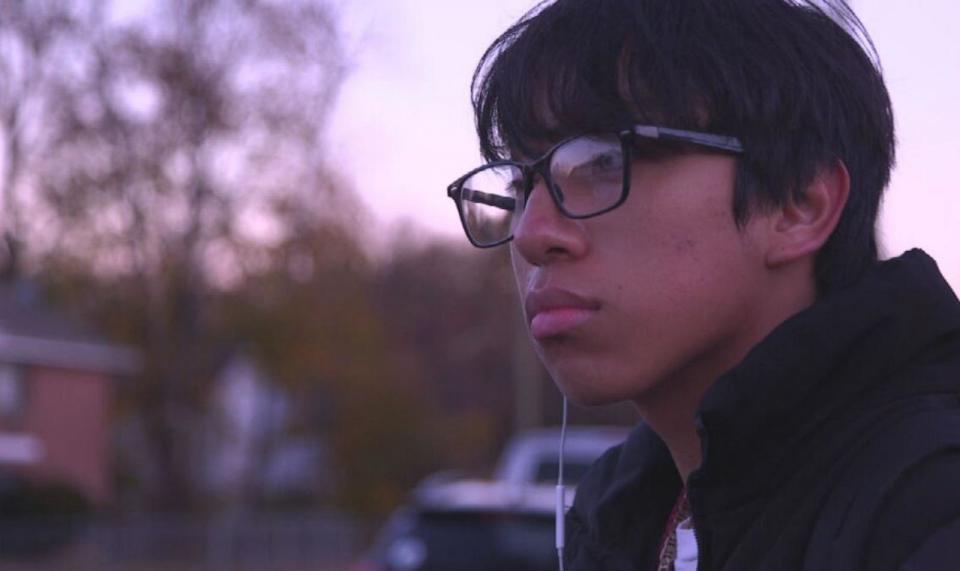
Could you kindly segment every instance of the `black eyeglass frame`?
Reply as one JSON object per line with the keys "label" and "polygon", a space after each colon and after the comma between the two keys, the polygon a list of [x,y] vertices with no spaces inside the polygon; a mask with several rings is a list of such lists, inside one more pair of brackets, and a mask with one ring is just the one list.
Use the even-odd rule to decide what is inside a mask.
{"label": "black eyeglass frame", "polygon": [[[455,203],[464,232],[472,245],[479,248],[492,248],[513,240],[512,231],[506,238],[490,243],[480,243],[471,234],[467,224],[462,202],[465,182],[477,173],[490,168],[509,166],[517,167],[523,175],[524,204],[533,190],[536,174],[542,177],[553,202],[564,216],[571,219],[586,219],[601,215],[623,205],[629,194],[633,144],[637,138],[682,143],[739,155],[744,153],[743,145],[737,137],[702,132],[640,124],[617,133],[623,157],[623,186],[618,200],[613,204],[598,211],[585,214],[574,214],[567,211],[560,194],[550,175],[549,170],[553,155],[558,149],[571,141],[587,135],[580,135],[567,138],[555,144],[540,158],[527,162],[504,160],[487,163],[468,172],[447,186],[447,194]],[[513,199],[494,195],[484,196],[488,204],[511,210],[506,204],[495,203]]]}

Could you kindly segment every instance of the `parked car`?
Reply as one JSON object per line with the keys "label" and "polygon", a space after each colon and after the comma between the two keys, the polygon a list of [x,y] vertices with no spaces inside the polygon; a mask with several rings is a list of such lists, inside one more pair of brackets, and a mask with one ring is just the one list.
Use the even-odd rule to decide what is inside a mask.
{"label": "parked car", "polygon": [[552,486],[530,486],[521,491],[516,487],[501,482],[472,480],[460,480],[446,483],[433,482],[418,489],[410,503],[396,511],[381,531],[373,547],[356,567],[357,571],[545,571],[556,569],[556,551],[554,547],[554,490]]}
{"label": "parked car", "polygon": [[[353,571],[544,571],[557,569],[554,526],[555,494],[559,446],[559,429],[542,429],[519,434],[506,446],[492,480],[467,479],[452,473],[442,473],[426,479],[414,492],[409,503],[396,511],[381,530],[373,546]],[[566,483],[571,486],[568,501],[573,497],[573,487],[592,462],[607,449],[623,440],[628,431],[618,428],[575,427],[567,430],[564,469]]]}
{"label": "parked car", "polygon": [[[558,476],[560,432],[559,428],[542,428],[523,432],[511,439],[506,446],[499,462],[495,477],[497,480],[517,485],[526,484],[555,484]],[[622,442],[628,434],[628,429],[621,427],[591,427],[577,426],[567,428],[564,450],[564,474],[565,484],[575,486],[592,463],[606,450]]]}

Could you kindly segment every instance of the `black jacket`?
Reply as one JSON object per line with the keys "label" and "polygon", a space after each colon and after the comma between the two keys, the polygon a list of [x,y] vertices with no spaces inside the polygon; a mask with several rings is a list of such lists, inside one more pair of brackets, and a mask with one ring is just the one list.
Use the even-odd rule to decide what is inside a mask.
{"label": "black jacket", "polygon": [[[960,303],[927,255],[917,250],[881,264],[854,287],[831,295],[782,324],[750,352],[741,364],[718,379],[704,397],[696,419],[702,447],[702,466],[689,477],[688,492],[697,533],[701,571],[960,570]],[[682,485],[663,442],[646,425],[640,425],[623,444],[604,455],[582,481],[567,516],[566,570],[654,570],[665,523]]]}

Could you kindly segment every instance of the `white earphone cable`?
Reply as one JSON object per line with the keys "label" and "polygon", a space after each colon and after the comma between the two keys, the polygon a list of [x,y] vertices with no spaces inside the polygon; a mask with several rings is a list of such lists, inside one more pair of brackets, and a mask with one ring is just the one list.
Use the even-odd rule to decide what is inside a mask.
{"label": "white earphone cable", "polygon": [[556,545],[559,562],[559,571],[564,571],[564,560],[563,555],[565,530],[564,526],[565,510],[564,462],[564,451],[566,434],[568,410],[568,401],[564,395],[563,401],[562,422],[560,435],[558,465],[558,476],[556,488],[556,508],[555,517]]}

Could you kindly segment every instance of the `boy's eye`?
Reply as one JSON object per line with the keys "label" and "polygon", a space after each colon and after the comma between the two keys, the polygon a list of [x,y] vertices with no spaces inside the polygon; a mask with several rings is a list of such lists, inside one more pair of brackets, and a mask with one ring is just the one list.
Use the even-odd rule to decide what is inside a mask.
{"label": "boy's eye", "polygon": [[619,175],[623,167],[623,162],[621,153],[617,152],[606,152],[587,157],[580,163],[572,166],[568,173],[565,173],[567,177],[586,176],[586,177],[604,175],[612,172]]}

